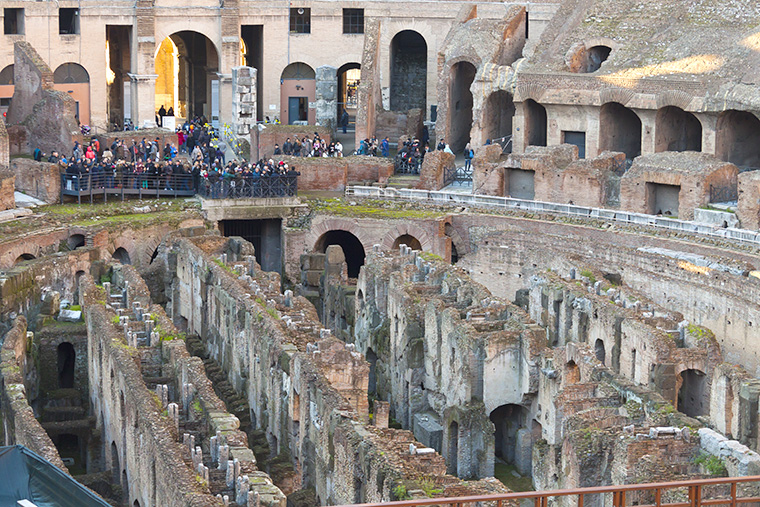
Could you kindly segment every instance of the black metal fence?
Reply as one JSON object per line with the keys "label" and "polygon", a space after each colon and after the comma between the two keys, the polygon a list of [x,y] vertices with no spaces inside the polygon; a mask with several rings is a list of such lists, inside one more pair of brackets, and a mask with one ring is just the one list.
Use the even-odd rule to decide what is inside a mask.
{"label": "black metal fence", "polygon": [[405,158],[396,158],[394,162],[394,174],[403,174],[420,175],[421,160],[412,160]]}
{"label": "black metal fence", "polygon": [[61,174],[61,203],[66,195],[75,196],[80,204],[83,197],[88,198],[92,204],[94,197],[101,196],[106,202],[109,195],[119,197],[123,200],[125,196],[152,197],[172,196],[170,197],[193,196],[196,192],[192,175],[186,174],[157,175],[103,172],[105,173]]}
{"label": "black metal fence", "polygon": [[238,198],[257,198],[288,197],[297,196],[297,175],[270,175],[256,178],[239,176],[234,178],[212,181],[205,179],[201,181],[198,193],[203,197],[213,199]]}
{"label": "black metal fence", "polygon": [[710,185],[710,203],[720,203],[736,201],[738,200],[738,188],[736,185],[722,186],[716,186]]}
{"label": "black metal fence", "polygon": [[454,167],[446,168],[444,172],[444,186],[448,186],[455,183],[461,185],[471,183],[473,178],[473,170],[471,165],[469,168],[461,167]]}

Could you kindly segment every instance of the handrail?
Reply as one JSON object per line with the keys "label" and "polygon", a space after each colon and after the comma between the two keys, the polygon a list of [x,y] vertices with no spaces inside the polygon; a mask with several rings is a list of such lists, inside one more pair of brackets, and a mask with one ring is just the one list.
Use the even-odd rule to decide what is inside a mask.
{"label": "handrail", "polygon": [[[583,507],[585,494],[613,494],[613,507],[626,507],[626,493],[635,492],[655,492],[655,503],[650,505],[640,505],[636,507],[696,507],[712,505],[728,505],[734,507],[738,504],[760,502],[760,496],[739,497],[737,485],[741,483],[760,482],[760,476],[746,476],[748,477],[716,478],[656,483],[633,484],[541,491],[516,492],[503,494],[440,498],[432,498],[375,503],[354,504],[350,507],[402,507],[439,506],[448,505],[458,507],[474,506],[481,501],[500,507],[506,506],[508,502],[529,499],[533,499],[537,507],[546,506],[548,497],[578,496],[578,506]],[[688,501],[662,503],[662,491],[689,487],[689,497]],[[702,489],[707,486],[730,486],[729,498],[705,498]]]}
{"label": "handrail", "polygon": [[232,178],[223,178],[212,181],[208,179],[202,179],[198,191],[199,195],[205,198],[212,199],[243,198],[259,198],[292,197],[297,195],[297,175],[284,175],[274,174],[255,178],[239,176]]}
{"label": "handrail", "polygon": [[345,192],[347,196],[358,197],[368,197],[378,199],[395,199],[433,203],[437,205],[446,205],[459,206],[466,205],[498,209],[558,214],[576,217],[610,221],[636,225],[650,226],[673,231],[690,233],[760,246],[760,231],[731,228],[723,228],[700,223],[653,215],[617,210],[512,198],[506,197],[456,192],[387,188],[360,186],[347,186]]}
{"label": "handrail", "polygon": [[78,173],[74,174],[66,173],[61,173],[61,203],[66,195],[75,196],[81,205],[81,198],[89,196],[91,204],[95,196],[102,196],[106,202],[109,194],[119,196],[124,200],[125,195],[136,195],[140,198],[144,197],[179,196],[191,196],[195,194],[195,184],[193,175],[176,173],[159,175],[154,174],[110,171],[91,173]]}

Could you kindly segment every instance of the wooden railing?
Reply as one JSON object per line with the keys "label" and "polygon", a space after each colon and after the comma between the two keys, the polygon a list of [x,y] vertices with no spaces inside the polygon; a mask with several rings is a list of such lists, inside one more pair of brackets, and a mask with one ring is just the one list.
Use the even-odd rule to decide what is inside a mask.
{"label": "wooden railing", "polygon": [[[745,504],[760,503],[760,475],[746,477],[718,478],[673,482],[621,485],[547,491],[536,491],[491,495],[443,498],[433,498],[376,503],[357,504],[352,507],[418,507],[422,506],[479,507],[503,507],[521,505],[532,502],[534,507],[546,507],[552,499],[559,505],[567,506],[574,504],[580,507],[590,504],[600,506],[623,507],[695,507],[723,505],[734,507]],[[586,498],[590,495],[594,495],[593,500]]]}

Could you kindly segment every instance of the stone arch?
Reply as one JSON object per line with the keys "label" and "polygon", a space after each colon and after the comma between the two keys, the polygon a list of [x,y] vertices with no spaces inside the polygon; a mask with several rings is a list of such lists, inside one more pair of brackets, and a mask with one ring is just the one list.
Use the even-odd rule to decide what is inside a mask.
{"label": "stone arch", "polygon": [[162,242],[162,238],[160,237],[153,236],[142,244],[140,252],[136,255],[140,262],[140,266],[147,266],[151,264],[157,255],[160,246]]}
{"label": "stone arch", "polygon": [[119,484],[121,478],[121,474],[120,459],[118,449],[115,441],[112,441],[110,448],[111,456],[111,461],[112,479],[114,484]]}
{"label": "stone arch", "polygon": [[[344,109],[351,115],[356,115],[358,104],[358,88],[360,83],[361,73],[361,63],[352,61],[345,63],[338,67],[336,74],[338,84],[337,103],[337,117],[339,120]],[[356,81],[358,75],[359,82]]]}
{"label": "stone arch", "polygon": [[214,39],[196,28],[190,30],[182,27],[158,37],[154,61],[156,74],[154,111],[158,111],[163,106],[165,110],[173,109],[174,115],[183,118],[203,115],[206,107],[211,112],[209,107],[213,101],[210,83],[220,69],[221,53]]}
{"label": "stone arch", "polygon": [[378,243],[377,239],[370,236],[365,229],[352,220],[339,218],[330,218],[312,226],[304,241],[306,245],[316,245],[319,239],[327,232],[331,230],[343,230],[348,232],[358,238],[362,245],[365,252],[371,251],[374,244]]}
{"label": "stone arch", "polygon": [[548,125],[547,112],[545,107],[532,99],[526,99],[523,105],[524,109],[524,146],[547,146],[547,141]]}
{"label": "stone arch", "polygon": [[394,250],[398,248],[396,241],[400,236],[410,236],[419,240],[421,251],[430,251],[433,246],[429,236],[421,227],[413,223],[404,223],[397,225],[385,235],[381,243],[381,248],[384,250]]}
{"label": "stone arch", "polygon": [[604,341],[601,339],[597,339],[594,346],[595,350],[595,357],[601,362],[605,365],[606,354]]}
{"label": "stone arch", "polygon": [[716,156],[720,159],[742,167],[760,168],[760,144],[757,139],[760,135],[760,119],[755,115],[747,111],[727,110],[720,115],[717,122]]}
{"label": "stone arch", "polygon": [[469,248],[467,243],[461,235],[458,230],[454,228],[450,222],[446,222],[444,226],[444,234],[451,240],[451,250],[450,261],[453,265],[466,254],[469,253]]}
{"label": "stone arch", "polygon": [[[527,412],[524,406],[513,404],[506,404],[498,407],[489,414],[489,418],[495,427],[494,440],[494,444],[495,456],[510,464],[517,465],[521,453],[518,452],[520,436],[519,432],[527,427]],[[524,467],[520,466],[517,468],[521,469]]]}
{"label": "stone arch", "polygon": [[702,145],[702,124],[695,115],[676,106],[666,106],[657,110],[655,126],[655,152],[674,151],[678,152],[687,151],[701,151]]}
{"label": "stone arch", "polygon": [[73,62],[69,62],[61,64],[57,67],[53,74],[54,84],[90,83],[89,74],[83,65]]}
{"label": "stone arch", "polygon": [[22,262],[28,261],[36,259],[35,255],[28,253],[24,253],[20,255],[19,255],[14,262],[14,266]]}
{"label": "stone arch", "polygon": [[605,103],[600,109],[599,118],[600,139],[599,146],[600,151],[613,151],[625,153],[627,159],[631,160],[641,155],[642,135],[642,123],[638,115],[632,110],[617,102]]}
{"label": "stone arch", "polygon": [[456,61],[451,62],[448,74],[448,142],[454,152],[462,151],[470,139],[470,133],[473,122],[473,114],[474,98],[471,89],[477,73],[477,66],[465,58],[461,58]]}
{"label": "stone arch", "polygon": [[360,267],[364,264],[366,257],[366,252],[360,240],[355,235],[348,231],[338,229],[325,232],[317,241],[314,246],[314,251],[325,253],[328,246],[335,245],[340,246],[344,254],[349,278],[358,278]]}
{"label": "stone arch", "polygon": [[403,111],[414,108],[421,108],[425,112],[427,105],[427,82],[428,48],[427,40],[419,31],[411,29],[404,29],[396,32],[389,42],[390,54],[390,109],[396,111]]}
{"label": "stone arch", "polygon": [[394,242],[393,249],[396,250],[403,244],[409,247],[413,250],[422,250],[420,242],[417,238],[409,234],[405,234],[398,237]]}
{"label": "stone arch", "polygon": [[124,247],[120,247],[115,249],[112,255],[112,260],[120,262],[122,264],[131,264],[131,257],[128,251]]}
{"label": "stone arch", "polygon": [[483,122],[482,120],[483,137],[490,140],[499,139],[512,135],[513,120],[515,113],[515,107],[512,95],[507,90],[494,90],[488,97],[485,102],[485,106],[482,113]]}
{"label": "stone arch", "polygon": [[81,247],[84,247],[86,243],[86,239],[84,234],[76,233],[71,235],[66,239],[67,246],[69,250],[74,250]]}
{"label": "stone arch", "polygon": [[601,43],[593,43],[581,44],[574,47],[567,53],[566,60],[568,71],[576,73],[592,73],[598,71],[603,63],[608,59],[613,49],[609,44]]}

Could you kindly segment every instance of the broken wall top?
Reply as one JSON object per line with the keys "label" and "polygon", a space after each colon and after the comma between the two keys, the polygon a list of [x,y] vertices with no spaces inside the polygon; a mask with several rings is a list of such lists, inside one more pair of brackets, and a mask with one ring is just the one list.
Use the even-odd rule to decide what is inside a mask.
{"label": "broken wall top", "polygon": [[623,178],[635,178],[646,172],[660,172],[670,174],[679,173],[685,176],[705,176],[721,170],[738,175],[738,168],[731,163],[719,160],[712,155],[698,152],[660,152],[662,153],[649,154],[640,156],[635,159],[632,166]]}

